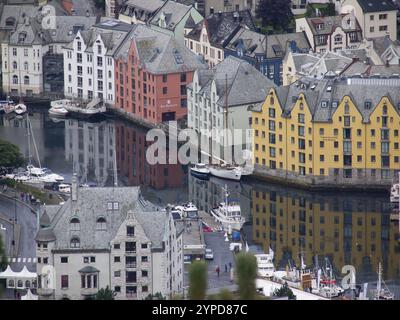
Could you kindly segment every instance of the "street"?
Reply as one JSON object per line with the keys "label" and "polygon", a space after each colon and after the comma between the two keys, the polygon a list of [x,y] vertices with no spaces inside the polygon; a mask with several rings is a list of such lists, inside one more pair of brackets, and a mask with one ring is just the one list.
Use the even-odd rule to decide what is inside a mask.
{"label": "street", "polygon": [[[33,259],[36,255],[35,251],[36,249],[35,239],[36,231],[36,216],[29,208],[13,200],[0,195],[0,210],[1,216],[10,219],[14,219],[14,214],[16,215],[17,223],[20,227],[20,232],[18,253],[17,257],[21,257],[20,261],[11,262],[10,264],[13,271],[18,271],[22,270],[23,266],[27,264],[27,268],[31,271],[35,271],[35,263],[33,263]],[[13,231],[11,222],[7,223],[3,220],[0,220],[3,226],[7,228],[6,233],[6,243],[11,244]],[[27,261],[31,261],[31,263],[27,263]],[[8,248],[5,249],[9,252]]]}

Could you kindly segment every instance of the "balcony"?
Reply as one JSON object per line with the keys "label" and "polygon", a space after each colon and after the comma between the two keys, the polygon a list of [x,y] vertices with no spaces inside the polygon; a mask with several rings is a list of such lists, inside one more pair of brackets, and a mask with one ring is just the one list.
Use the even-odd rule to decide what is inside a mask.
{"label": "balcony", "polygon": [[82,294],[80,295],[87,296],[91,296],[97,294],[98,290],[98,288],[81,288],[80,293]]}
{"label": "balcony", "polygon": [[137,293],[133,292],[127,292],[126,294],[126,298],[129,299],[137,299]]}
{"label": "balcony", "polygon": [[129,262],[131,263],[126,263],[126,268],[137,268],[137,263],[135,262]]}
{"label": "balcony", "polygon": [[41,296],[49,296],[53,295],[54,291],[54,289],[46,288],[38,288],[37,290],[37,294]]}

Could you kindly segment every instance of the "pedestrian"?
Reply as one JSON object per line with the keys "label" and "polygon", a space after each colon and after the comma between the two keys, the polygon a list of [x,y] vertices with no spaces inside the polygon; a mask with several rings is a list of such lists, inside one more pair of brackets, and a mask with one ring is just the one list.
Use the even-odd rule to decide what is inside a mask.
{"label": "pedestrian", "polygon": [[228,271],[228,268],[226,263],[225,265],[225,273],[229,272]]}
{"label": "pedestrian", "polygon": [[24,194],[25,193],[21,192],[21,199],[23,202],[24,198]]}
{"label": "pedestrian", "polygon": [[229,263],[229,272],[231,272],[232,267],[232,263],[230,261]]}
{"label": "pedestrian", "polygon": [[216,270],[217,276],[219,277],[220,270],[219,265],[217,265]]}
{"label": "pedestrian", "polygon": [[232,284],[234,280],[234,271],[232,267],[230,270],[230,280]]}

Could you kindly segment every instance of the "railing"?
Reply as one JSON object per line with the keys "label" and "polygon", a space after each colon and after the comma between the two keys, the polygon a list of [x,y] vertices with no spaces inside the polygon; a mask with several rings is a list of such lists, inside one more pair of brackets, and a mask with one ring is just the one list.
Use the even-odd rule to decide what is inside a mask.
{"label": "railing", "polygon": [[136,299],[137,297],[137,293],[131,292],[127,292],[126,295],[126,297],[132,299]]}
{"label": "railing", "polygon": [[137,263],[135,262],[131,262],[133,263],[126,263],[126,268],[136,268],[137,267]]}

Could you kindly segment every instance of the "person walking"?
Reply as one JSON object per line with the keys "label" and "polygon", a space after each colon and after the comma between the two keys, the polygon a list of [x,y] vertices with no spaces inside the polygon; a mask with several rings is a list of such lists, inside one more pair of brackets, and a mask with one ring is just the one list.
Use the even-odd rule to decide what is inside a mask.
{"label": "person walking", "polygon": [[232,263],[230,261],[229,263],[229,272],[231,272],[232,267]]}
{"label": "person walking", "polygon": [[217,276],[219,277],[220,270],[219,265],[217,265],[216,270]]}
{"label": "person walking", "polygon": [[226,263],[225,265],[225,273],[229,272],[228,271],[228,268]]}

